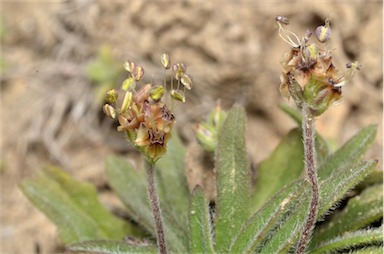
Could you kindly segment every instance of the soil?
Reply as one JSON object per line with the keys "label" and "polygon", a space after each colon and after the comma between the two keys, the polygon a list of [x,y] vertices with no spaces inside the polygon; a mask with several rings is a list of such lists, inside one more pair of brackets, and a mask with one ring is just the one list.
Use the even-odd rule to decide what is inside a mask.
{"label": "soil", "polygon": [[277,107],[279,103],[294,105],[279,95],[280,58],[290,48],[278,35],[274,20],[276,15],[288,16],[291,21],[289,28],[299,35],[322,24],[327,17],[331,17],[332,39],[336,66],[342,69],[349,60],[359,60],[363,66],[353,81],[343,89],[343,101],[329,110],[317,120],[318,131],[337,148],[367,124],[377,124],[379,133],[366,158],[378,158],[382,168],[382,83],[383,79],[382,52],[382,1],[371,0],[343,1],[208,1],[98,1],[2,1],[1,105],[1,121],[2,125],[0,170],[1,178],[1,253],[54,253],[60,251],[60,243],[54,225],[24,198],[18,187],[19,181],[34,176],[40,168],[50,164],[59,165],[79,179],[92,182],[99,187],[101,200],[109,206],[115,205],[110,192],[105,190],[104,163],[106,156],[117,153],[129,157],[137,157],[111,123],[101,118],[101,104],[97,99],[97,86],[87,78],[86,69],[89,63],[95,61],[102,47],[110,49],[115,63],[120,64],[129,59],[145,67],[146,81],[160,82],[163,76],[159,58],[162,52],[168,52],[174,61],[183,61],[194,78],[194,89],[187,94],[187,103],[176,107],[177,128],[187,146],[196,146],[192,125],[204,119],[219,99],[224,110],[235,104],[243,105],[248,113],[247,144],[251,160],[256,165],[270,153],[284,134],[296,124]]}

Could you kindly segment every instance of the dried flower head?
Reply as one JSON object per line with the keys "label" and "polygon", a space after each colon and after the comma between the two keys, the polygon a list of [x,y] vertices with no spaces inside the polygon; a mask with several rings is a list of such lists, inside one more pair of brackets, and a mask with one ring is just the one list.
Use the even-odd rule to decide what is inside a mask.
{"label": "dried flower head", "polygon": [[[166,144],[171,137],[171,133],[175,120],[173,113],[162,99],[166,95],[167,87],[166,78],[163,85],[154,85],[149,82],[136,91],[136,82],[142,80],[144,73],[144,68],[130,61],[126,61],[123,66],[129,73],[129,77],[125,80],[121,86],[124,96],[118,99],[117,92],[114,88],[106,93],[106,103],[103,107],[103,110],[108,117],[117,118],[119,125],[117,130],[126,133],[129,141],[143,154],[150,163],[155,163],[160,157],[166,153]],[[175,100],[185,102],[185,97],[183,91],[173,88],[173,78],[180,78],[184,77],[183,84],[191,89],[192,79],[191,75],[185,74],[186,68],[184,64],[178,62],[173,69],[171,84],[170,95],[173,108]],[[170,60],[167,54],[161,55],[161,62],[166,71],[170,67]]]}
{"label": "dried flower head", "polygon": [[309,38],[312,33],[309,31],[301,38],[292,32],[283,27],[289,23],[281,15],[276,18],[280,37],[291,46],[290,50],[284,54],[282,61],[281,59],[282,69],[280,91],[283,96],[287,98],[293,98],[298,107],[302,107],[304,102],[310,110],[313,116],[317,116],[321,114],[331,105],[341,99],[342,91],[341,86],[350,81],[358,67],[358,63],[348,65],[352,68],[346,73],[342,73],[332,64],[331,35],[331,30],[328,18],[324,26],[320,26],[315,30],[316,37],[322,44],[321,46],[309,42]]}

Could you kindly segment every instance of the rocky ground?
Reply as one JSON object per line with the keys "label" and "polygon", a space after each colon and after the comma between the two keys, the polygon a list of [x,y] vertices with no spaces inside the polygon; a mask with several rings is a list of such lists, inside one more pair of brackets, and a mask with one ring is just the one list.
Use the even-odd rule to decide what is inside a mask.
{"label": "rocky ground", "polygon": [[[228,108],[235,103],[245,105],[248,115],[247,144],[251,158],[257,164],[269,154],[284,134],[296,124],[278,109],[278,103],[289,103],[279,95],[280,58],[289,46],[278,37],[274,20],[275,15],[285,15],[291,19],[290,29],[299,35],[304,34],[307,28],[313,30],[327,18],[331,18],[335,63],[341,69],[348,60],[359,60],[364,66],[351,84],[344,88],[344,100],[317,120],[318,131],[337,147],[363,127],[372,123],[378,124],[379,132],[375,142],[367,157],[379,159],[382,166],[382,30],[382,1],[236,1],[127,1],[83,1],[6,1],[2,3],[1,108],[2,127],[0,172],[1,176],[1,253],[58,253],[60,244],[54,226],[26,200],[17,186],[22,179],[33,176],[40,167],[49,164],[60,165],[79,179],[90,181],[101,187],[104,183],[104,160],[109,154],[118,153],[128,156],[132,153],[120,136],[101,117],[100,102],[97,98],[101,85],[90,81],[86,69],[100,54],[100,49],[109,50],[115,64],[119,65],[129,59],[145,67],[147,81],[161,81],[163,76],[159,60],[161,53],[168,52],[175,61],[183,61],[194,78],[194,88],[187,96],[187,103],[176,108],[178,130],[186,144],[191,146],[196,142],[192,134],[192,125],[204,118],[220,98],[223,108]],[[111,203],[109,192],[99,192],[104,203]],[[122,81],[117,77],[116,86]]]}

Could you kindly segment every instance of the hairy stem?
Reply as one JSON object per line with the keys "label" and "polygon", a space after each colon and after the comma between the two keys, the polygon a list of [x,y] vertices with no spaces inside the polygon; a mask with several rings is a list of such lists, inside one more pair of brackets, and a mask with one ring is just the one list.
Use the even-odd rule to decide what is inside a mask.
{"label": "hairy stem", "polygon": [[302,112],[303,116],[303,120],[302,125],[303,133],[304,151],[305,169],[307,174],[307,178],[310,183],[311,187],[311,192],[312,196],[311,199],[309,212],[307,216],[306,223],[299,241],[296,253],[300,254],[304,253],[307,246],[310,240],[316,221],[318,212],[319,194],[316,163],[315,138],[315,133],[314,124],[315,120],[309,111],[305,104],[303,106]]}
{"label": "hairy stem", "polygon": [[166,254],[167,252],[167,248],[165,240],[164,233],[163,222],[161,212],[159,201],[158,194],[156,186],[156,181],[154,169],[154,165],[146,161],[145,162],[145,167],[147,175],[147,185],[149,198],[152,211],[155,222],[156,232],[157,243],[159,250],[160,254]]}

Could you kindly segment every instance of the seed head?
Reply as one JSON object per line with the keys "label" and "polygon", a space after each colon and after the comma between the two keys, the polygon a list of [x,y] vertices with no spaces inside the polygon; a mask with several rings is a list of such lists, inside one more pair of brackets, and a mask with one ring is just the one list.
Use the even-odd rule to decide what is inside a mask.
{"label": "seed head", "polygon": [[[323,113],[328,107],[341,99],[342,92],[341,87],[351,80],[355,71],[359,68],[357,64],[348,64],[349,71],[343,75],[332,63],[332,50],[330,50],[330,46],[331,30],[329,24],[329,20],[326,20],[325,25],[317,28],[315,32],[317,38],[321,43],[325,43],[325,48],[313,43],[309,43],[310,32],[307,31],[305,35],[301,39],[293,33],[284,29],[280,24],[279,31],[280,37],[292,47],[288,52],[284,54],[282,61],[281,59],[282,69],[280,91],[283,96],[289,98],[293,98],[297,106],[301,108],[304,102],[308,106],[313,116],[317,116]],[[278,24],[282,23],[278,19]]]}

